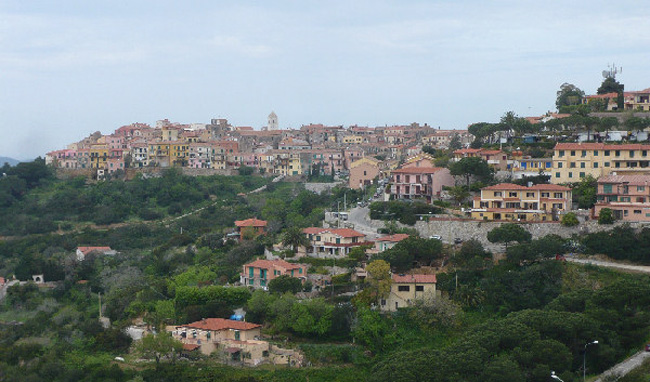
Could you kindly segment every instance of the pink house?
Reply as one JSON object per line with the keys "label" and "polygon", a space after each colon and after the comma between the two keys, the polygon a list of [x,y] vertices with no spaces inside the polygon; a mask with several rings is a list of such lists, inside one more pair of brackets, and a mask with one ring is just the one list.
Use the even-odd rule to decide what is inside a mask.
{"label": "pink house", "polygon": [[615,218],[619,220],[639,222],[645,222],[650,221],[650,175],[607,175],[599,178],[597,184],[597,203],[595,204],[593,213],[596,218],[600,215],[600,211],[604,208],[608,208],[612,210]]}
{"label": "pink house", "polygon": [[455,182],[449,170],[445,168],[431,167],[405,167],[392,171],[391,178],[390,195],[395,199],[425,199],[427,203],[431,203],[435,199],[439,199],[444,186],[450,187],[454,186]]}

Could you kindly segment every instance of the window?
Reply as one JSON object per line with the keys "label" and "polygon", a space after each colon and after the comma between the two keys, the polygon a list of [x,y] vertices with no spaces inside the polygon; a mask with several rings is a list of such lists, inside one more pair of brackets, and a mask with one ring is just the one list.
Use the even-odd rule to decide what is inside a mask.
{"label": "window", "polygon": [[550,193],[548,192],[542,192],[541,195],[541,197],[546,198],[550,197]]}
{"label": "window", "polygon": [[572,172],[569,172],[568,175],[569,179],[570,178],[574,177],[572,176]]}
{"label": "window", "polygon": [[620,162],[615,162],[615,168],[620,168]]}
{"label": "window", "polygon": [[610,162],[604,162],[604,167],[610,167]]}
{"label": "window", "polygon": [[634,156],[634,151],[632,150],[630,150],[629,155],[630,158],[633,158]]}
{"label": "window", "polygon": [[585,157],[587,156],[587,152],[586,150],[582,150],[582,155],[580,156]]}
{"label": "window", "polygon": [[553,209],[562,210],[563,208],[563,207],[562,203],[554,203],[553,205]]}
{"label": "window", "polygon": [[620,157],[620,150],[615,150],[615,155],[616,157]]}
{"label": "window", "polygon": [[563,168],[563,163],[562,162],[558,162],[558,168]]}
{"label": "window", "polygon": [[500,197],[502,196],[502,192],[494,192],[494,196],[496,197]]}
{"label": "window", "polygon": [[302,268],[299,268],[299,274],[302,274],[303,272]]}
{"label": "window", "polygon": [[584,178],[585,177],[585,173],[584,172],[580,172],[579,175],[580,178]]}
{"label": "window", "polygon": [[605,150],[604,153],[605,156],[610,156],[610,150]]}
{"label": "window", "polygon": [[517,192],[509,192],[509,197],[517,197]]}
{"label": "window", "polygon": [[624,210],[623,213],[624,211],[624,216],[628,216],[629,212],[628,210]]}
{"label": "window", "polygon": [[598,162],[593,162],[593,168],[598,168]]}
{"label": "window", "polygon": [[571,154],[569,155],[574,156],[576,155],[576,151],[575,150],[571,150]]}
{"label": "window", "polygon": [[630,202],[630,197],[621,197],[621,200],[619,201],[624,202]]}
{"label": "window", "polygon": [[386,300],[385,299],[381,299],[381,305],[384,306],[386,305]]}
{"label": "window", "polygon": [[647,156],[647,150],[643,150],[642,152],[642,156],[645,157]]}
{"label": "window", "polygon": [[585,162],[581,162],[580,164],[580,168],[585,168],[586,167],[586,163]]}
{"label": "window", "polygon": [[253,267],[249,267],[249,277],[252,278],[254,277],[254,269]]}
{"label": "window", "polygon": [[571,168],[575,168],[576,166],[575,162],[571,162],[569,167]]}
{"label": "window", "polygon": [[423,292],[424,290],[424,286],[416,286],[415,288],[416,292]]}
{"label": "window", "polygon": [[613,184],[604,184],[603,187],[603,193],[612,193]]}
{"label": "window", "polygon": [[641,192],[645,191],[645,186],[637,186],[637,192]]}
{"label": "window", "polygon": [[527,192],[526,195],[526,197],[531,198],[532,198],[536,195],[535,194],[534,192]]}
{"label": "window", "polygon": [[321,236],[317,235],[316,237],[316,241],[321,241]]}
{"label": "window", "polygon": [[556,174],[556,178],[560,178],[560,172],[556,172],[555,176]]}
{"label": "window", "polygon": [[594,150],[594,156],[598,156],[598,150]]}
{"label": "window", "polygon": [[399,285],[398,287],[398,291],[403,292],[409,292],[410,290],[410,286],[406,285]]}
{"label": "window", "polygon": [[640,210],[634,210],[634,214],[640,214],[643,212]]}
{"label": "window", "polygon": [[559,192],[555,193],[554,194],[554,198],[561,198],[563,197],[563,193]]}

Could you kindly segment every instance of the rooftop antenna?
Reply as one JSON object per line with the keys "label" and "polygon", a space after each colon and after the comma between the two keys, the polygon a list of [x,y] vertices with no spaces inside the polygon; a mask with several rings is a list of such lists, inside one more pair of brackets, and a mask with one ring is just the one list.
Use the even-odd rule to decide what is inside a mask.
{"label": "rooftop antenna", "polygon": [[602,73],[603,78],[608,79],[606,78],[611,78],[615,80],[618,73],[622,73],[622,67],[617,68],[614,62],[613,64],[608,64],[608,70],[604,70]]}

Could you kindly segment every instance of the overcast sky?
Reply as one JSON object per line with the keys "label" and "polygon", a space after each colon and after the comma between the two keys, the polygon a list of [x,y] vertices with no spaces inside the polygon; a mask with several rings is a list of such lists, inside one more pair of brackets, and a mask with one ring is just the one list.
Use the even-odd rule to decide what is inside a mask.
{"label": "overcast sky", "polygon": [[96,131],[108,134],[120,126],[136,122],[154,123],[161,118],[184,123],[207,123],[214,117],[226,118],[234,125],[261,128],[272,110],[277,113],[281,128],[299,128],[301,124],[318,123],[347,126],[353,124],[374,126],[420,122],[443,128],[464,128],[472,122],[495,121],[509,109],[522,116],[539,115],[554,108],[555,94],[563,82],[573,83],[588,93],[594,93],[602,80],[601,73],[611,62],[624,68],[617,78],[630,90],[650,88],[650,12],[643,1],[528,1],[520,0],[388,1],[320,0],[268,1],[60,0],[1,0],[0,9],[0,155],[26,159],[59,149]]}

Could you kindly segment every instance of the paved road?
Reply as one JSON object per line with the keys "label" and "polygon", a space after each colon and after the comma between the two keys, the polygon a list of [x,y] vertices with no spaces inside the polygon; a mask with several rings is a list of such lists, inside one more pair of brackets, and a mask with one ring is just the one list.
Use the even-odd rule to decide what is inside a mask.
{"label": "paved road", "polygon": [[354,228],[355,230],[364,234],[369,238],[376,238],[380,236],[377,232],[377,228],[375,228],[370,224],[369,215],[369,207],[356,207],[351,209],[348,215],[348,222],[354,224]]}
{"label": "paved road", "polygon": [[619,269],[639,272],[646,273],[650,273],[650,266],[646,266],[632,265],[610,262],[603,261],[591,259],[583,259],[571,257],[567,257],[566,260],[572,262],[584,264],[588,264]]}
{"label": "paved road", "polygon": [[632,370],[641,365],[646,358],[650,357],[650,352],[640,351],[631,357],[613,367],[605,372],[597,379],[593,382],[601,382],[609,375],[616,375],[621,377],[628,373]]}

